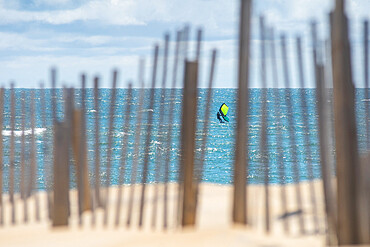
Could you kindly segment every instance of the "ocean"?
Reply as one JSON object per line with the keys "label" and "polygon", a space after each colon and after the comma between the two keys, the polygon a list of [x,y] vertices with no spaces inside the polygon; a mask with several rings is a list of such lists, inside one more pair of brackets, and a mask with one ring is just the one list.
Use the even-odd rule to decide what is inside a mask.
{"label": "ocean", "polygon": [[[263,183],[265,168],[261,161],[262,155],[260,150],[262,91],[266,90],[267,96],[267,159],[269,163],[269,183],[293,183],[293,147],[295,147],[299,170],[299,181],[310,179],[307,167],[311,163],[314,178],[320,178],[321,174],[315,89],[254,89],[250,89],[248,124],[249,128],[247,157],[249,166],[248,183]],[[178,180],[180,151],[180,136],[182,112],[182,89],[175,89],[175,99],[170,98],[170,89],[165,89],[164,104],[160,106],[160,97],[161,89],[155,89],[155,103],[153,109],[149,109],[149,89],[144,90],[145,95],[142,110],[139,109],[139,89],[133,89],[133,99],[131,103],[131,112],[127,112],[127,89],[118,89],[115,109],[112,154],[112,175],[110,184],[114,185],[119,183],[119,174],[124,171],[124,183],[129,183],[135,154],[135,131],[139,114],[142,114],[138,160],[138,170],[136,182],[142,182],[142,171],[145,152],[145,135],[148,125],[148,113],[153,112],[152,135],[149,151],[149,173],[148,182],[163,181],[164,177],[162,167],[156,178],[156,159],[163,168],[165,151],[170,149],[170,166],[169,181],[174,182]],[[235,143],[235,134],[237,114],[237,89],[216,89],[212,90],[209,124],[202,182],[230,185],[233,181],[233,170]],[[15,190],[19,191],[22,130],[21,102],[25,100],[26,112],[25,131],[26,143],[30,143],[31,132],[30,109],[30,99],[31,91],[35,91],[35,105],[36,127],[35,131],[37,150],[37,190],[44,190],[51,179],[52,151],[52,118],[51,89],[45,89],[46,102],[46,127],[42,124],[41,89],[16,89],[15,91],[16,98],[15,151]],[[107,162],[109,115],[111,89],[100,89],[99,103],[100,107],[100,173],[103,185],[107,178]],[[86,89],[86,106],[88,161],[91,184],[94,180],[94,106],[93,89]],[[8,190],[10,143],[11,130],[10,119],[10,92],[8,88],[5,92],[4,107],[3,141],[4,145],[3,181],[4,191]],[[356,89],[356,107],[359,150],[363,151],[366,147],[366,123],[369,119],[365,112],[365,104],[369,104],[369,99],[365,99],[365,89]],[[196,151],[200,153],[207,94],[208,89],[199,89],[198,102],[198,111],[194,113],[197,119]],[[229,123],[219,123],[216,114],[222,103],[229,105]],[[61,121],[63,117],[63,89],[57,89],[57,119]],[[309,126],[304,125],[303,107],[301,103],[302,93],[308,98],[306,111]],[[128,138],[127,154],[124,159],[125,167],[121,166],[121,151],[124,138]],[[281,166],[278,159],[281,152],[286,177],[279,179],[279,173]],[[81,90],[75,89],[75,106],[81,107]],[[166,136],[170,124],[172,128],[171,146],[166,143]],[[71,165],[71,187],[75,186],[75,169]],[[129,113],[129,131],[124,130],[124,117]],[[28,169],[30,165],[29,145],[27,145],[25,158]],[[173,120],[169,119],[169,105],[174,102]],[[294,133],[296,142],[292,144],[289,140],[290,133]],[[293,114],[292,119],[294,126],[289,126],[289,114]],[[289,97],[292,101],[292,106],[286,105]],[[161,107],[163,110],[162,122],[160,122]],[[306,153],[309,145],[310,155]],[[283,146],[279,152],[279,143]],[[308,136],[308,144],[304,136]],[[277,134],[280,129],[281,137]],[[43,136],[47,136],[46,142]],[[336,150],[332,150],[333,156]]]}

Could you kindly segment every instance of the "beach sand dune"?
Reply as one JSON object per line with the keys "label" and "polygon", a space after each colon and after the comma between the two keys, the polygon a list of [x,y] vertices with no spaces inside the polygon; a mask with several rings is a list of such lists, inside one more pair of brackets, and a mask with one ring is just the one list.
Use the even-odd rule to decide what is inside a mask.
{"label": "beach sand dune", "polygon": [[[177,184],[169,184],[168,211],[168,230],[163,230],[163,185],[158,185],[159,193],[155,227],[153,227],[153,211],[155,186],[152,184],[147,187],[144,212],[144,223],[142,228],[138,228],[140,185],[136,185],[131,224],[128,228],[126,224],[130,190],[131,186],[123,186],[123,201],[121,209],[121,215],[118,228],[115,224],[117,196],[118,187],[111,187],[108,212],[109,220],[107,225],[103,225],[104,210],[100,208],[95,211],[95,225],[92,224],[94,218],[92,212],[85,212],[82,216],[82,225],[79,224],[77,205],[77,193],[73,189],[70,193],[71,207],[71,214],[69,227],[52,228],[47,216],[46,192],[39,192],[37,195],[40,201],[40,222],[35,221],[35,203],[34,196],[27,200],[28,223],[24,223],[24,203],[17,194],[16,198],[16,224],[11,223],[12,210],[8,195],[4,195],[4,222],[0,230],[0,246],[64,246],[105,246],[109,247],[122,246],[239,246],[321,246],[325,244],[323,202],[321,181],[314,181],[317,194],[319,231],[315,232],[313,221],[313,210],[309,196],[309,183],[300,183],[303,193],[303,208],[302,213],[296,210],[294,185],[286,185],[286,189],[288,200],[288,214],[284,214],[281,209],[280,193],[281,187],[277,185],[269,185],[270,194],[271,232],[267,235],[264,230],[264,187],[260,185],[248,185],[248,226],[240,226],[232,224],[231,218],[232,198],[233,186],[201,183],[196,227],[192,228],[184,228],[176,227],[177,192]],[[299,234],[298,217],[301,213],[304,217],[305,225],[305,234]],[[283,230],[283,219],[289,220],[290,234],[285,234]]]}

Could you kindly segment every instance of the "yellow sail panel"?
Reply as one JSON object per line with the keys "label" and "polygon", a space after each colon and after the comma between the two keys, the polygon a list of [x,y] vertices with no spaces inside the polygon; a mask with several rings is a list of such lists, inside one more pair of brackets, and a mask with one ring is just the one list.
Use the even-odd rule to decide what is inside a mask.
{"label": "yellow sail panel", "polygon": [[224,103],[221,107],[221,109],[222,113],[226,116],[228,112],[229,107],[225,104]]}

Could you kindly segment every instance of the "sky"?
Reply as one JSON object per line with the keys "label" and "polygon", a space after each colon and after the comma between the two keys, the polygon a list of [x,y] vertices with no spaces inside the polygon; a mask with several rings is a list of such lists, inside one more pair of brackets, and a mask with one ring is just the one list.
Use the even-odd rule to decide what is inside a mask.
{"label": "sky", "polygon": [[[146,59],[145,82],[149,84],[154,43],[162,45],[165,32],[170,33],[170,65],[173,60],[175,32],[186,24],[190,24],[190,39],[194,41],[196,37],[196,30],[201,27],[204,32],[202,46],[199,87],[205,87],[207,83],[211,50],[215,48],[218,50],[214,87],[223,88],[237,87],[237,49],[239,9],[240,0],[157,0],[153,1],[143,0],[0,0],[0,84],[8,88],[12,80],[17,87],[28,88],[38,87],[41,81],[50,88],[50,68],[57,68],[58,86],[80,86],[80,75],[85,72],[88,78],[87,86],[92,87],[93,76],[100,76],[102,87],[111,87],[112,69],[118,69],[119,73],[118,87],[127,87],[127,82],[132,81],[134,87],[138,87],[138,65],[140,56]],[[309,23],[313,20],[318,21],[319,37],[323,41],[329,37],[328,14],[333,7],[333,0],[255,0],[253,4],[251,55],[250,59],[251,69],[251,87],[259,87],[261,83],[259,68],[260,64],[258,19],[260,15],[265,15],[267,25],[274,27],[277,37],[282,33],[286,33],[288,40],[288,56],[290,60],[291,80],[294,88],[298,86],[294,41],[297,35],[303,36],[304,52],[304,63],[308,86],[313,86],[312,76],[312,67]],[[370,0],[346,0],[346,10],[350,19],[354,80],[359,86],[362,82],[362,23],[365,18],[370,19]],[[190,54],[194,54],[195,42],[189,42]],[[281,55],[278,54],[278,61],[281,62]]]}

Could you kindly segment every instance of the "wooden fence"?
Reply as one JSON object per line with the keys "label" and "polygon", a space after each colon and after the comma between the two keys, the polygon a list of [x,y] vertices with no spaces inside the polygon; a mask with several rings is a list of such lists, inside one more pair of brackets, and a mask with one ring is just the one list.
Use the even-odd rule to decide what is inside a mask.
{"label": "wooden fence", "polygon": [[[203,179],[210,123],[215,113],[210,111],[217,54],[216,49],[210,53],[207,90],[201,108],[198,84],[201,61],[202,29],[197,30],[194,50],[189,49],[190,27],[186,26],[176,33],[174,42],[170,42],[170,34],[166,34],[162,45],[154,45],[150,87],[145,88],[145,61],[140,59],[138,83],[128,83],[123,97],[119,97],[119,71],[112,72],[112,86],[105,95],[99,86],[101,78],[96,77],[90,83],[85,75],[81,75],[81,88],[57,88],[57,69],[51,69],[51,88],[46,90],[43,84],[36,90],[23,90],[20,96],[12,83],[10,88],[0,90],[0,120],[3,130],[0,134],[0,225],[28,223],[31,214],[38,221],[50,221],[53,227],[67,226],[73,223],[97,225],[100,219],[103,225],[111,224],[143,227],[146,221],[154,230],[196,225],[199,186]],[[280,227],[285,234],[326,234],[328,244],[370,244],[370,197],[368,192],[370,184],[369,76],[368,21],[363,23],[363,86],[356,89],[353,82],[348,25],[343,1],[338,0],[331,16],[331,38],[325,42],[318,38],[315,21],[310,24],[311,38],[296,37],[292,47],[290,35],[283,33],[277,38],[275,29],[267,24],[263,16],[259,20],[259,70],[260,88],[256,97],[249,83],[252,67],[250,63],[252,0],[241,0],[240,11],[238,65],[238,80],[234,146],[232,219],[234,223],[261,227],[268,233]],[[258,214],[250,204],[258,200],[255,192],[251,191],[250,178],[253,174],[251,162],[258,163],[258,169],[262,170],[263,212]],[[312,61],[313,89],[308,90],[306,61]],[[293,88],[292,66],[297,66],[298,88]],[[304,43],[309,43],[312,51],[310,60],[306,58]],[[84,212],[91,212],[91,222],[84,221]],[[258,122],[256,141],[250,136]],[[181,118],[175,115],[180,103]],[[37,129],[43,129],[42,135],[36,138]],[[119,143],[115,142],[118,131],[121,135]],[[161,147],[152,150],[154,141]],[[253,118],[255,109],[260,113],[257,118]],[[291,49],[297,60],[291,61]],[[253,152],[258,152],[256,160],[252,160]],[[133,89],[131,85],[140,85],[140,89]],[[195,53],[193,59],[189,54],[189,50]],[[315,167],[320,167],[318,177]],[[173,151],[177,144],[179,152]],[[175,181],[169,177],[177,175]]]}

